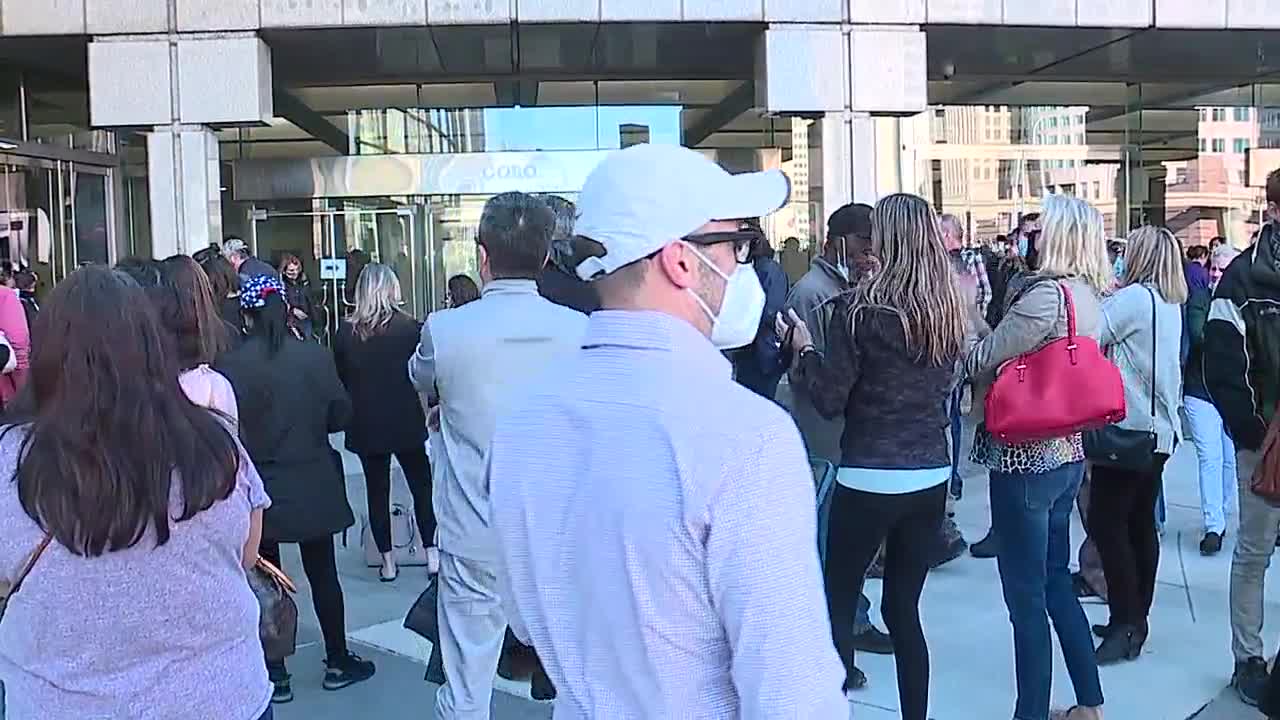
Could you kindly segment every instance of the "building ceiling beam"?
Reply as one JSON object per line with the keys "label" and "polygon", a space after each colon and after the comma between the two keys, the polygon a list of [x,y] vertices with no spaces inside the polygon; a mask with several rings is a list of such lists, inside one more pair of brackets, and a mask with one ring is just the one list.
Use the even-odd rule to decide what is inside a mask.
{"label": "building ceiling beam", "polygon": [[273,93],[275,114],[287,120],[300,129],[342,154],[348,154],[351,150],[350,136],[346,132],[312,109],[296,96],[287,90],[277,87]]}
{"label": "building ceiling beam", "polygon": [[721,102],[709,109],[699,121],[685,131],[683,144],[688,147],[696,147],[716,132],[740,116],[754,105],[755,95],[754,82],[748,80],[724,98]]}
{"label": "building ceiling beam", "polygon": [[495,98],[499,107],[532,107],[538,104],[539,81],[534,80],[513,78],[513,79],[494,81]]}

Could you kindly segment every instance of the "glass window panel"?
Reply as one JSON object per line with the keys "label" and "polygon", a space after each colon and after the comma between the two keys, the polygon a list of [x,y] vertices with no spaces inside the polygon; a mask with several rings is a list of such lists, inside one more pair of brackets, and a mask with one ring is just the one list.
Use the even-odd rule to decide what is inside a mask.
{"label": "glass window panel", "polygon": [[85,173],[76,173],[74,187],[74,208],[75,256],[78,265],[91,264],[104,264],[109,261],[108,242],[109,236],[107,206],[107,179],[105,175]]}

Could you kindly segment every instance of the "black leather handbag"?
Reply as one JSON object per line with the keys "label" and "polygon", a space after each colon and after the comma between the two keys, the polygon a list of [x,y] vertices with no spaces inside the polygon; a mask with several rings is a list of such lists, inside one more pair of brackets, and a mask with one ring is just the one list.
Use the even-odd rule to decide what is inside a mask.
{"label": "black leather handbag", "polygon": [[403,623],[404,627],[427,640],[434,645],[439,645],[438,612],[438,576],[434,575],[429,578],[428,584],[408,612]]}
{"label": "black leather handbag", "polygon": [[1126,429],[1113,424],[1085,432],[1083,438],[1086,458],[1094,464],[1138,471],[1146,470],[1152,467],[1157,448],[1156,419],[1156,369],[1158,361],[1156,353],[1158,330],[1156,323],[1157,304],[1154,290],[1147,288],[1151,294],[1153,346],[1152,359],[1151,403],[1150,414],[1152,427],[1150,431]]}

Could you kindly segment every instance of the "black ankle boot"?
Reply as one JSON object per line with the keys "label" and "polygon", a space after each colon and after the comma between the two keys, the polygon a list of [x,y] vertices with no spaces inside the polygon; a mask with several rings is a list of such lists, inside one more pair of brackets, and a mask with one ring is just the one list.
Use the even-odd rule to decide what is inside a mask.
{"label": "black ankle boot", "polygon": [[1096,650],[1096,659],[1099,666],[1108,665],[1124,661],[1131,661],[1137,659],[1141,653],[1142,647],[1145,641],[1145,634],[1133,625],[1126,625],[1112,624],[1110,631]]}

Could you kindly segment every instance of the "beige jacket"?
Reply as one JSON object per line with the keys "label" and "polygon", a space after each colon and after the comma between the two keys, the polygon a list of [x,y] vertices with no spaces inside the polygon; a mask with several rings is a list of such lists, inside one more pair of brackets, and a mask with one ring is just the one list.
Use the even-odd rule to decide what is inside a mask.
{"label": "beige jacket", "polygon": [[[980,421],[984,415],[984,406],[977,399],[985,396],[986,390],[994,379],[995,373],[1003,363],[1018,356],[1035,350],[1052,341],[1067,336],[1067,326],[1064,297],[1057,283],[1041,281],[1027,291],[1009,308],[1004,317],[989,335],[979,340],[967,354],[964,364],[964,373],[975,386],[974,418]],[[1099,339],[1101,327],[1100,301],[1096,292],[1083,281],[1072,278],[1064,281],[1070,289],[1075,309],[1077,335]]]}

